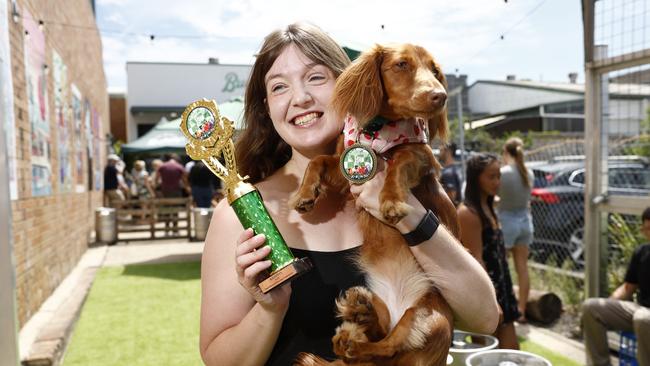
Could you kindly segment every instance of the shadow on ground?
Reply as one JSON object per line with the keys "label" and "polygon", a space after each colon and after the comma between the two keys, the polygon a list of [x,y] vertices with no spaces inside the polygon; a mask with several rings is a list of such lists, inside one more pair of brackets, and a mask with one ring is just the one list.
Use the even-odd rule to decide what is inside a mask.
{"label": "shadow on ground", "polygon": [[[196,261],[191,262],[171,263],[160,263],[153,259],[152,264],[147,262],[134,265],[126,265],[121,275],[130,276],[151,277],[165,279],[180,281],[195,280],[200,278],[200,262]],[[178,255],[176,256],[167,256],[170,257],[181,257],[184,255]]]}

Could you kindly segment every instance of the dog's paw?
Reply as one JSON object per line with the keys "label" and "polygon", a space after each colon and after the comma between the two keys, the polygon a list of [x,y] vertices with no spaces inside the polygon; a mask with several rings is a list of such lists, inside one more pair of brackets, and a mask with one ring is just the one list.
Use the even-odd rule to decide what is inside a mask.
{"label": "dog's paw", "polygon": [[398,201],[387,200],[383,201],[380,207],[380,210],[383,216],[384,220],[390,224],[394,225],[396,224],[411,211],[411,206],[404,202]]}
{"label": "dog's paw", "polygon": [[367,288],[360,286],[355,286],[347,290],[343,296],[336,300],[336,303],[339,314],[343,321],[352,322],[361,325],[370,325],[375,323],[378,321],[376,312],[372,303],[372,293]]}
{"label": "dog's paw", "polygon": [[299,212],[304,213],[310,212],[313,208],[320,194],[320,191],[318,187],[314,187],[314,188],[306,192],[306,190],[301,190],[291,197],[289,201],[289,205]]}
{"label": "dog's paw", "polygon": [[369,342],[365,334],[365,330],[357,324],[349,322],[344,322],[336,329],[336,333],[332,339],[334,353],[340,357],[349,360],[353,360],[358,358],[359,354],[360,345]]}

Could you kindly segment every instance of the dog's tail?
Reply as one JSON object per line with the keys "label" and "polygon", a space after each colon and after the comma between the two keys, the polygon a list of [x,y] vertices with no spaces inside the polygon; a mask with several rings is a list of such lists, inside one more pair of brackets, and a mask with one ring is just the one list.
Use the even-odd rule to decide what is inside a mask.
{"label": "dog's tail", "polygon": [[308,353],[302,353],[299,354],[294,363],[294,366],[346,366],[346,363],[341,360],[338,360],[330,362],[315,355]]}

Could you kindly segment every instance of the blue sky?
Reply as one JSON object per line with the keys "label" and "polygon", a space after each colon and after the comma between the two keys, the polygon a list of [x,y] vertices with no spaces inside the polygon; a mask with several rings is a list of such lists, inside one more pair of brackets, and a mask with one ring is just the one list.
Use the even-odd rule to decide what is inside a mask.
{"label": "blue sky", "polygon": [[[296,21],[309,21],[318,25],[343,45],[359,48],[368,47],[377,42],[409,42],[425,46],[441,63],[445,72],[467,74],[470,82],[480,79],[504,80],[508,74],[514,74],[517,78],[551,82],[567,82],[569,72],[579,72],[578,82],[584,82],[581,5],[579,0],[401,0],[326,0],[230,0],[161,0],[155,1],[127,0],[97,0],[97,19],[102,36],[105,70],[110,88],[124,89],[126,85],[125,62],[131,61],[174,62],[207,62],[209,57],[216,57],[224,64],[251,64],[264,36],[272,30]],[[149,34],[156,36],[151,42]]]}

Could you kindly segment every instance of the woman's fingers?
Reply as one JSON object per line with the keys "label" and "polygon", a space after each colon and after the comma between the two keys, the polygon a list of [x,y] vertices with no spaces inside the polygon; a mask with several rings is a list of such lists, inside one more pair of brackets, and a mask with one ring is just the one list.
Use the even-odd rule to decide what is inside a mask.
{"label": "woman's fingers", "polygon": [[236,256],[240,256],[245,254],[251,252],[261,246],[265,242],[265,238],[264,234],[260,234],[253,236],[243,235],[239,238],[248,238],[242,241],[238,241],[238,244],[236,248]]}
{"label": "woman's fingers", "polygon": [[261,261],[271,252],[271,248],[268,246],[264,246],[258,250],[239,255],[236,257],[237,265],[242,268],[246,268],[257,262]]}
{"label": "woman's fingers", "polygon": [[249,280],[256,282],[259,276],[259,274],[271,267],[272,264],[270,260],[266,260],[262,261],[258,261],[247,267],[244,271],[244,277]]}

